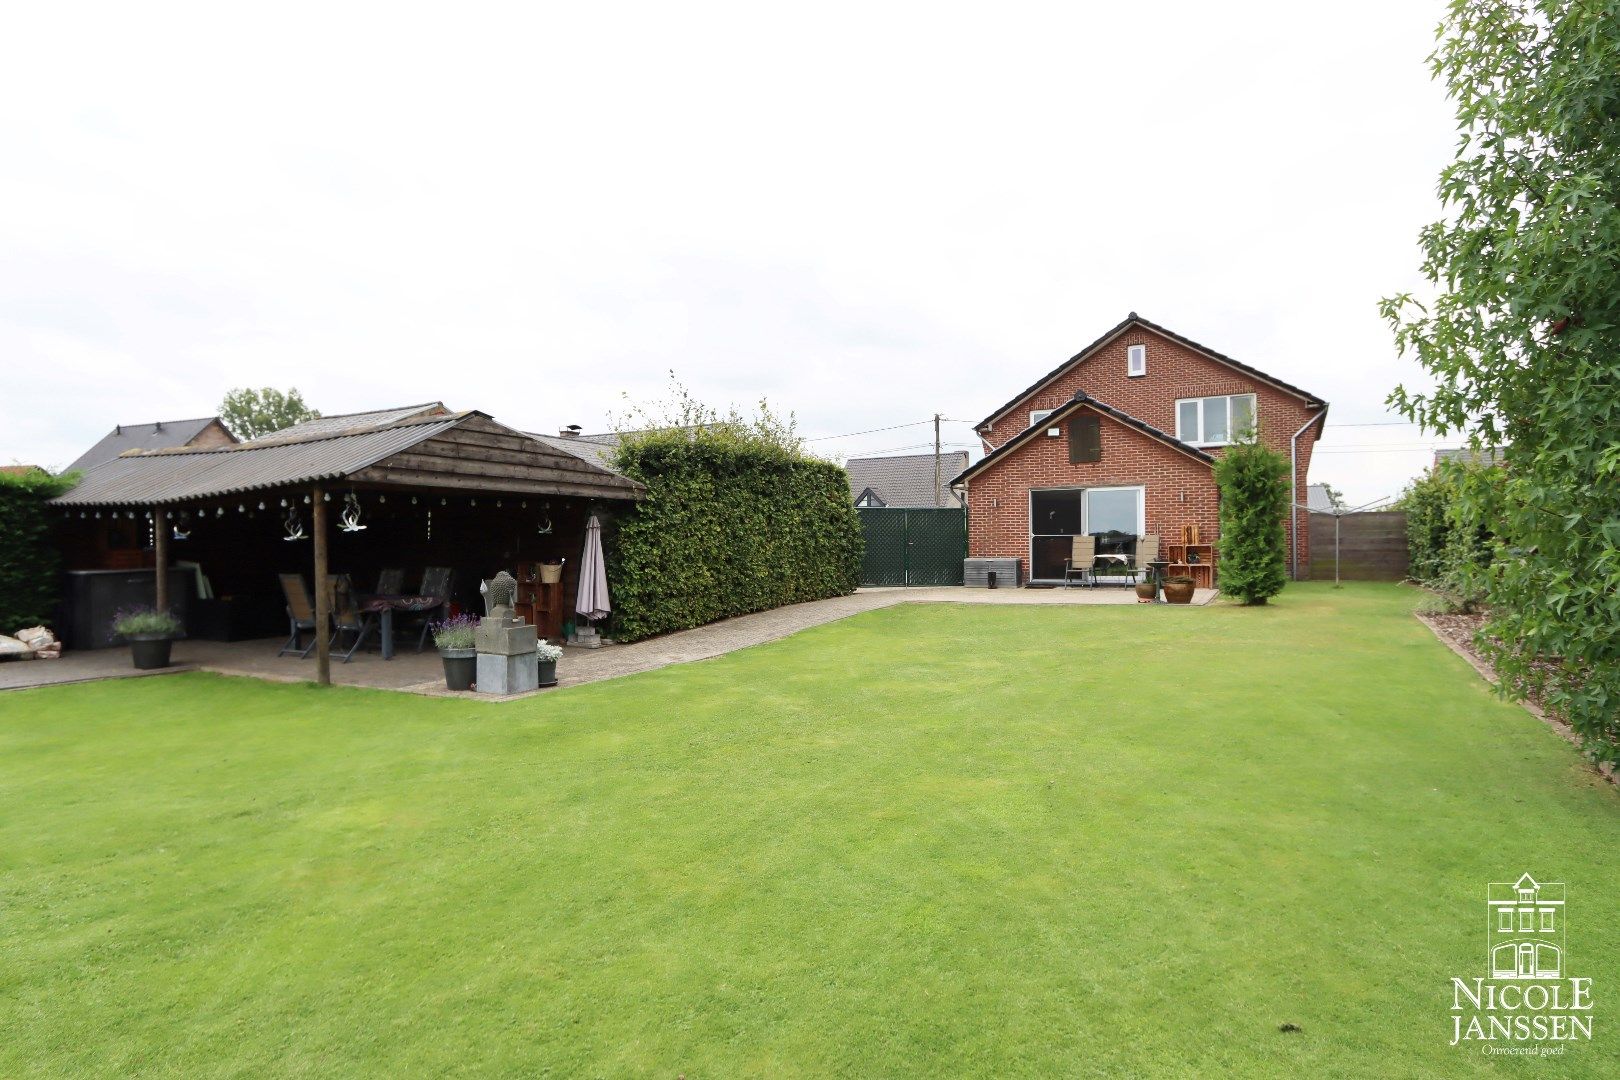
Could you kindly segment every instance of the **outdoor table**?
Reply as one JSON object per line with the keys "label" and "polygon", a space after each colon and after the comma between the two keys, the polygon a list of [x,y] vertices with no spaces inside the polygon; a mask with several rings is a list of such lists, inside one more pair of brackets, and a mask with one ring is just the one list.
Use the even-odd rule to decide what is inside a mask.
{"label": "outdoor table", "polygon": [[360,597],[359,604],[361,612],[379,615],[381,624],[381,646],[382,660],[392,660],[394,655],[393,615],[396,610],[409,613],[430,611],[441,606],[445,602],[443,597],[428,595],[400,595],[368,594]]}
{"label": "outdoor table", "polygon": [[[1115,563],[1117,568],[1121,573],[1129,566],[1129,560],[1126,555],[1119,553],[1100,553],[1094,556],[1094,569],[1098,563],[1109,562]],[[1095,572],[1092,579],[1095,586]],[[1104,568],[1105,573],[1112,572]]]}
{"label": "outdoor table", "polygon": [[1148,565],[1150,575],[1154,585],[1154,594],[1153,603],[1168,603],[1162,598],[1163,572],[1169,565],[1168,560],[1159,559],[1150,561]]}

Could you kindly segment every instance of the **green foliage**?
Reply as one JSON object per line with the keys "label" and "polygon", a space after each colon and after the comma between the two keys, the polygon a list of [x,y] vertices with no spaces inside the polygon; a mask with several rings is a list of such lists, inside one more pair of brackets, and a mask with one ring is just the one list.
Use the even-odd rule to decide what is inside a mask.
{"label": "green foliage", "polygon": [[674,407],[656,420],[661,425],[626,437],[618,452],[617,468],[648,487],[648,496],[619,522],[609,563],[613,570],[614,636],[627,641],[700,625],[732,616],[855,591],[863,546],[860,522],[849,498],[847,476],[841,467],[803,453],[791,419],[776,418],[763,403],[753,419],[706,410],[679,387]]}
{"label": "green foliage", "polygon": [[78,482],[79,473],[53,476],[40,470],[21,474],[0,474],[0,635],[38,624],[52,625],[59,588],[60,562],[45,501],[69,490]]}
{"label": "green foliage", "polygon": [[110,627],[113,636],[128,638],[178,635],[182,628],[181,622],[169,612],[141,606],[128,609],[121,609],[115,614]]}
{"label": "green foliage", "polygon": [[1491,522],[1500,547],[1483,580],[1493,616],[1481,643],[1513,692],[1533,692],[1571,723],[1594,758],[1620,761],[1620,447],[1613,435],[1620,422],[1620,168],[1620,6],[1613,0],[1453,0],[1432,64],[1457,106],[1461,138],[1456,160],[1441,173],[1439,188],[1447,216],[1422,231],[1423,270],[1438,294],[1427,307],[1402,294],[1382,303],[1399,345],[1433,376],[1434,389],[1417,393],[1398,388],[1389,400],[1431,431],[1468,433],[1475,448],[1504,448],[1505,473],[1496,483],[1465,477],[1458,494],[1471,520]]}
{"label": "green foliage", "polygon": [[1215,477],[1220,493],[1220,586],[1223,592],[1239,597],[1245,605],[1261,605],[1282,590],[1286,580],[1286,547],[1284,522],[1289,506],[1289,463],[1283,456],[1260,443],[1252,430],[1227,449],[1215,466]]}
{"label": "green foliage", "polygon": [[1499,495],[1504,476],[1501,470],[1487,465],[1453,461],[1440,464],[1407,487],[1397,506],[1407,514],[1410,577],[1445,594],[1449,605],[1459,611],[1472,612],[1485,602],[1496,539],[1488,517],[1482,517],[1482,504],[1463,497],[1463,490],[1479,485]]}
{"label": "green foliage", "polygon": [[296,387],[284,392],[268,386],[260,389],[238,388],[227,393],[219,408],[221,418],[226,427],[239,439],[246,441],[264,436],[307,420],[319,418],[320,412],[308,408]]}

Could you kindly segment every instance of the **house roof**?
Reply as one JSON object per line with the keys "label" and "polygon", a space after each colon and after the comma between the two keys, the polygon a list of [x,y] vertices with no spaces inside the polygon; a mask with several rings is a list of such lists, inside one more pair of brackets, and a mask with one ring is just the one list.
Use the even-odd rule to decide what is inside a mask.
{"label": "house roof", "polygon": [[67,471],[86,471],[132,450],[150,450],[185,446],[210,425],[220,421],[216,415],[202,418],[134,424],[120,424],[80,456],[69,466]]}
{"label": "house roof", "polygon": [[[361,480],[410,485],[411,481],[373,468],[452,429],[464,429],[463,439],[522,440],[506,446],[526,446],[526,437],[475,411],[435,412],[412,408],[321,419],[348,419],[347,425],[300,425],[258,440],[215,447],[185,447],[124,454],[89,472],[75,488],[51,502],[61,506],[156,505],[202,500],[252,491],[352,477],[371,469]],[[551,484],[560,495],[573,491],[606,497],[635,498],[643,486],[586,462],[567,462],[551,451],[536,449],[532,466],[553,478],[535,489]],[[474,441],[455,451],[476,464],[486,457]],[[399,464],[401,475],[423,467],[421,461]],[[527,466],[511,462],[508,467],[522,473]],[[378,420],[383,416],[405,414],[402,418]],[[555,479],[556,472],[579,474]],[[515,481],[534,486],[518,474]],[[368,418],[356,425],[355,416]]]}
{"label": "house roof", "polygon": [[449,415],[450,411],[439,401],[395,408],[320,416],[285,428],[255,440],[259,444],[274,442],[319,438],[394,425],[418,417]]}
{"label": "house roof", "polygon": [[1082,362],[1133,325],[1140,326],[1218,362],[1303,399],[1310,406],[1325,406],[1326,402],[1321,398],[1174,332],[1137,314],[1133,310],[1124,319],[1087,346],[1007,401],[982,420],[976,428],[982,429],[1000,417],[1026,397],[1070,368]]}
{"label": "house roof", "polygon": [[914,507],[959,506],[959,499],[949,489],[949,479],[967,467],[969,456],[966,451],[952,451],[940,454],[940,483],[936,501],[934,455],[930,453],[879,457],[851,458],[845,463],[852,499],[857,500],[869,490],[887,507]]}
{"label": "house roof", "polygon": [[47,471],[41,466],[26,464],[13,464],[9,465],[0,465],[0,474],[18,476],[26,476],[37,472],[49,475]]}
{"label": "house roof", "polygon": [[527,433],[533,438],[550,447],[570,454],[601,469],[617,474],[614,464],[614,458],[622,438],[616,433],[593,435],[554,436],[535,433]]}
{"label": "house roof", "polygon": [[1307,507],[1310,512],[1332,513],[1335,509],[1334,503],[1327,491],[1327,485],[1321,484],[1310,484],[1307,488]]}
{"label": "house roof", "polygon": [[1077,392],[1071,400],[1060,407],[1038,425],[1031,426],[981,459],[950,481],[953,486],[966,480],[989,465],[1024,445],[1042,431],[1057,424],[1082,408],[1090,408],[1117,421],[1123,425],[1206,464],[1214,465],[1215,458],[1163,431],[1082,392]]}
{"label": "house roof", "polygon": [[1444,462],[1455,461],[1467,465],[1477,465],[1481,464],[1494,465],[1502,463],[1503,455],[1501,449],[1485,449],[1477,450],[1467,447],[1436,449],[1433,455],[1433,464],[1438,465]]}

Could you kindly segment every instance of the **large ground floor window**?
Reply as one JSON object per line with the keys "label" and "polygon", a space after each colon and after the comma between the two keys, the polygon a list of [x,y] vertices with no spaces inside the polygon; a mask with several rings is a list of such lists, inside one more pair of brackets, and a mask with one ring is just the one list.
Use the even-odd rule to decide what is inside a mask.
{"label": "large ground floor window", "polygon": [[1145,531],[1145,488],[1137,486],[1033,490],[1030,494],[1031,581],[1062,581],[1064,576],[1064,563],[1071,555],[1073,536],[1088,534],[1097,536],[1099,554],[1118,549],[1121,554],[1134,553],[1134,539]]}

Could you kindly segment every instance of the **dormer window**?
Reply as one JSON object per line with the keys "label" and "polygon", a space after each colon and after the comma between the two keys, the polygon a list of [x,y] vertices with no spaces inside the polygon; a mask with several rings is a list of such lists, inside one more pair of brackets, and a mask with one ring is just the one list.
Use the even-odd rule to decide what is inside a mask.
{"label": "dormer window", "polygon": [[1139,377],[1146,375],[1146,345],[1138,344],[1127,346],[1127,371],[1128,377]]}

